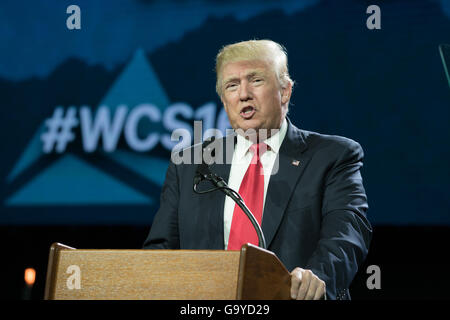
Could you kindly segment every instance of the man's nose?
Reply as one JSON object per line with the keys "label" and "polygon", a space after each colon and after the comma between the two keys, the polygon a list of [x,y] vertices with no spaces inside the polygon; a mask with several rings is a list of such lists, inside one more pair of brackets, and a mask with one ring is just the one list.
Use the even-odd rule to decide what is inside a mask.
{"label": "man's nose", "polygon": [[251,87],[250,89],[248,83],[242,83],[240,87],[240,89],[239,96],[241,101],[246,101],[252,98]]}

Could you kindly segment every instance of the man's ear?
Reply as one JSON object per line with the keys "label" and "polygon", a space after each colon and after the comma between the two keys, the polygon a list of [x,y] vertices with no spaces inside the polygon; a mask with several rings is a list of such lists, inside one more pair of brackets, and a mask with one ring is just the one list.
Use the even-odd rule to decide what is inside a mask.
{"label": "man's ear", "polygon": [[291,82],[288,82],[285,88],[282,88],[281,95],[282,93],[281,100],[282,104],[286,104],[290,99],[292,92],[292,86]]}
{"label": "man's ear", "polygon": [[227,110],[227,109],[226,105],[222,96],[220,96],[220,99],[225,110]]}

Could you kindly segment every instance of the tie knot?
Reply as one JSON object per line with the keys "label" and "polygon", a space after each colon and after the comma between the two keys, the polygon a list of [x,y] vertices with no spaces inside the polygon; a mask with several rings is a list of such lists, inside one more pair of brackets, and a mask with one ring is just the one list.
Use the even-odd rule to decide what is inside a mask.
{"label": "tie knot", "polygon": [[259,157],[263,155],[267,150],[268,149],[268,145],[264,143],[260,143],[258,144],[254,144],[250,146],[250,149],[255,157],[256,154]]}

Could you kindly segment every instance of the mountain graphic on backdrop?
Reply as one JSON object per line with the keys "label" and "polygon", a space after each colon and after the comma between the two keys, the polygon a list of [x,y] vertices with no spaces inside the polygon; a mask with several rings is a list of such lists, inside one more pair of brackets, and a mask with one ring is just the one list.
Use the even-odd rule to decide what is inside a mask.
{"label": "mountain graphic on backdrop", "polygon": [[[155,198],[127,184],[122,179],[118,179],[102,169],[101,165],[93,165],[92,161],[85,160],[93,155],[81,152],[73,152],[69,149],[31,179],[12,195],[6,199],[5,204],[9,206],[58,205],[142,204],[155,204]],[[118,105],[125,104],[131,109],[137,105],[150,102],[160,108],[162,113],[164,107],[169,104],[169,100],[144,52],[139,48],[130,61],[108,91],[99,105],[108,107],[112,114]],[[101,152],[103,159],[109,159],[129,171],[141,176],[153,185],[153,189],[158,189],[162,186],[165,171],[168,165],[167,160],[142,154],[138,154],[125,150],[118,149],[111,153]],[[11,182],[30,166],[41,158],[50,156],[42,151],[41,135],[45,132],[46,128],[43,122],[16,163],[6,181]]]}

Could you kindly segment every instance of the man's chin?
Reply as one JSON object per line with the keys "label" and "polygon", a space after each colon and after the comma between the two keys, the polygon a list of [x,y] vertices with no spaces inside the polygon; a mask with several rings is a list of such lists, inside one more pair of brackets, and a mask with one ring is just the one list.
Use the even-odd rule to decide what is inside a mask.
{"label": "man's chin", "polygon": [[246,121],[244,124],[240,124],[240,126],[234,129],[236,133],[241,135],[250,140],[256,142],[258,141],[267,139],[270,135],[271,133],[269,129],[263,128],[262,124],[259,122],[253,121],[255,122],[250,123],[250,121]]}
{"label": "man's chin", "polygon": [[241,126],[235,129],[235,131],[239,134],[249,136],[256,135],[259,131],[259,127],[253,126]]}
{"label": "man's chin", "polygon": [[262,126],[262,125],[261,121],[252,118],[252,119],[245,120],[241,120],[237,125],[236,128],[245,131],[258,131]]}

